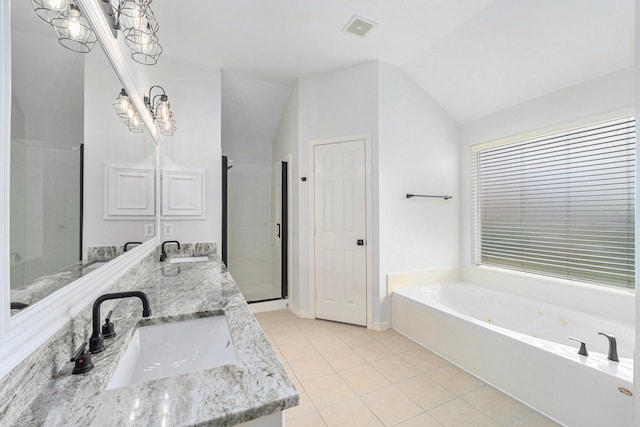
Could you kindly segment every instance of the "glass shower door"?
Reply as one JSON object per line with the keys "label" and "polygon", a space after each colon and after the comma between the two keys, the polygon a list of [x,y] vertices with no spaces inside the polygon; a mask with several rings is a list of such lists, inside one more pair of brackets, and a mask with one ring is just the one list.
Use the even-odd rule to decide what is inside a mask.
{"label": "glass shower door", "polygon": [[272,169],[271,165],[234,162],[227,175],[227,266],[247,301],[253,302],[280,298],[281,292],[279,282],[274,281],[273,273],[272,242],[274,233],[273,222],[271,185],[272,179]]}

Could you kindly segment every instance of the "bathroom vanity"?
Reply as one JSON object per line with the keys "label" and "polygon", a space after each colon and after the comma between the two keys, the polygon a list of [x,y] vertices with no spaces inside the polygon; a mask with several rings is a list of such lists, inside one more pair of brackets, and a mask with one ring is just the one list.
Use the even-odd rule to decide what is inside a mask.
{"label": "bathroom vanity", "polygon": [[[282,411],[298,404],[298,393],[232,278],[214,254],[206,261],[174,263],[158,262],[158,251],[153,251],[128,275],[115,283],[109,292],[136,290],[145,292],[149,297],[152,315],[142,320],[142,306],[137,298],[116,300],[103,304],[102,317],[112,308],[111,320],[115,326],[116,338],[105,340],[106,351],[91,355],[95,368],[87,373],[72,375],[73,363],[67,363],[20,415],[14,425],[89,425],[93,426],[134,425],[178,426],[189,425],[229,426],[234,425],[282,425]],[[145,326],[225,315],[232,342],[227,344],[235,347],[235,361],[215,367],[134,384],[108,388],[111,379],[136,330]],[[90,317],[88,308],[70,322],[79,329],[62,333],[77,346],[89,339]],[[50,357],[44,354],[36,357]]]}

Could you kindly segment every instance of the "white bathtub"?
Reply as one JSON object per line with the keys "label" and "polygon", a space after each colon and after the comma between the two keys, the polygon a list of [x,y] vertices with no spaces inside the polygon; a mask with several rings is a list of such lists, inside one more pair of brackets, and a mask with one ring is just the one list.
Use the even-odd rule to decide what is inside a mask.
{"label": "white bathtub", "polygon": [[[411,287],[392,292],[392,316],[393,328],[490,384],[541,412],[560,423],[569,426],[620,427],[633,426],[633,398],[624,392],[632,391],[634,334],[633,325],[598,317],[572,309],[460,282]],[[612,333],[617,336],[619,363],[607,361],[608,340],[596,332]],[[588,357],[577,355],[578,344],[569,340],[570,335],[587,341]]]}

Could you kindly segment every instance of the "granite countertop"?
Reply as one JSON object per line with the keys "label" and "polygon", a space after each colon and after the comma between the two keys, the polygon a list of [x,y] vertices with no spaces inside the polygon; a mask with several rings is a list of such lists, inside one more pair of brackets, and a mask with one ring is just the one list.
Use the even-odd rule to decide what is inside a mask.
{"label": "granite countertop", "polygon": [[[142,306],[137,298],[117,300],[112,318],[118,336],[105,341],[106,351],[93,355],[94,369],[86,374],[71,375],[73,364],[69,363],[55,376],[21,416],[17,425],[114,426],[144,425],[167,426],[200,425],[229,426],[272,414],[297,405],[299,395],[225,266],[212,256],[208,262],[174,264],[154,263],[146,279],[130,290],[140,290],[149,295],[152,317],[141,321]],[[238,363],[114,389],[105,389],[137,326],[144,324],[211,316],[225,313],[238,358]],[[106,309],[103,303],[102,318],[106,316]]]}

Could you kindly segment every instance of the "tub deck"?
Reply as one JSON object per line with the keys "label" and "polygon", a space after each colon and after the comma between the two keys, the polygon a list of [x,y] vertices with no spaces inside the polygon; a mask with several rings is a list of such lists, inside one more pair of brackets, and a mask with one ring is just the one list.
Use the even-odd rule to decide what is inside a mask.
{"label": "tub deck", "polygon": [[[633,398],[624,392],[632,390],[633,362],[631,358],[622,358],[620,363],[608,361],[606,355],[594,352],[588,357],[578,355],[575,347],[532,336],[496,325],[461,312],[467,304],[472,311],[489,304],[486,296],[497,297],[492,291],[483,295],[484,288],[465,283],[449,283],[408,288],[392,292],[392,320],[394,329],[497,388],[562,424],[570,426],[633,426]],[[514,307],[517,298],[510,298],[507,294],[497,296],[505,299],[494,305],[494,310],[505,305],[516,314],[522,312],[523,307]],[[454,295],[472,291],[470,301],[444,304]]]}

